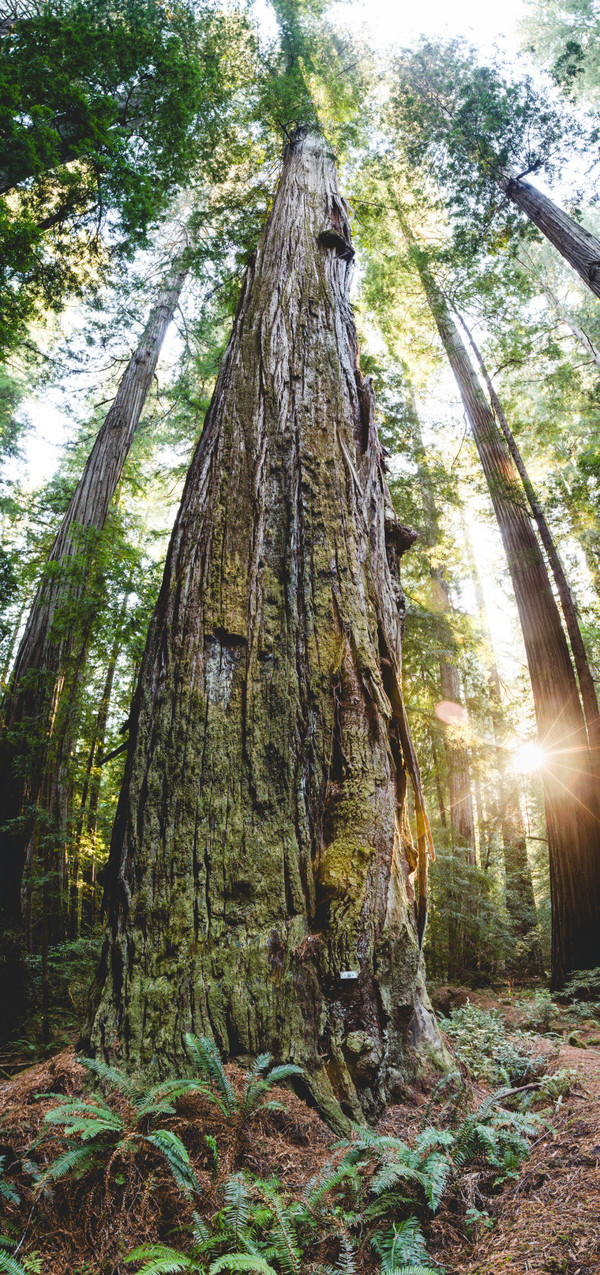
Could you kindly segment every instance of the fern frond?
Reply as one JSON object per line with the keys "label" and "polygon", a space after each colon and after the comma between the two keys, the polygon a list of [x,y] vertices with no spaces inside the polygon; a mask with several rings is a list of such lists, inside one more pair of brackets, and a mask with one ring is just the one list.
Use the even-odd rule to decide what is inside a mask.
{"label": "fern frond", "polygon": [[83,1138],[96,1136],[100,1132],[122,1133],[125,1127],[121,1116],[100,1099],[73,1099],[68,1103],[52,1109],[44,1114],[44,1123],[50,1125],[61,1125],[71,1133],[79,1133]]}
{"label": "fern frond", "polygon": [[272,1060],[272,1055],[265,1052],[257,1056],[252,1065],[250,1072],[250,1076],[258,1076],[266,1073]]}
{"label": "fern frond", "polygon": [[229,1254],[216,1260],[209,1268],[208,1275],[216,1275],[220,1272],[255,1272],[259,1275],[278,1275],[265,1259],[245,1254]]}
{"label": "fern frond", "polygon": [[[16,1189],[12,1183],[0,1177],[0,1197],[17,1205],[20,1203],[20,1197]],[[2,1155],[0,1158],[0,1174],[4,1172],[4,1163],[6,1156]],[[1,1244],[1,1236],[0,1239]]]}
{"label": "fern frond", "polygon": [[200,1074],[213,1081],[221,1096],[224,1112],[231,1115],[237,1104],[237,1096],[233,1087],[228,1080],[216,1045],[210,1038],[186,1033],[184,1038],[186,1048],[190,1057]]}
{"label": "fern frond", "polygon": [[88,1144],[70,1149],[57,1158],[42,1175],[35,1190],[44,1186],[48,1180],[56,1181],[71,1171],[77,1166],[83,1168],[93,1164],[96,1158],[97,1148]]}
{"label": "fern frond", "polygon": [[414,1182],[420,1186],[425,1194],[427,1194],[427,1179],[424,1173],[405,1164],[393,1162],[387,1162],[382,1167],[372,1179],[371,1188],[373,1194],[378,1195],[393,1188],[395,1184],[401,1181],[409,1181]]}
{"label": "fern frond", "polygon": [[200,1092],[211,1098],[210,1091],[199,1081],[192,1078],[188,1079],[180,1078],[167,1080],[152,1088],[148,1093],[143,1095],[136,1101],[137,1119],[169,1114],[175,1114],[175,1108],[173,1104],[178,1098],[189,1092]]}
{"label": "fern frond", "polygon": [[211,1234],[206,1224],[197,1212],[193,1212],[194,1225],[192,1234],[196,1250],[200,1252],[207,1252],[215,1243],[215,1236]]}
{"label": "fern frond", "polygon": [[400,1223],[393,1223],[390,1230],[378,1232],[371,1237],[371,1244],[382,1260],[382,1271],[387,1275],[392,1275],[398,1268],[408,1263],[413,1265],[423,1263],[427,1258],[425,1240],[417,1218],[411,1217]]}
{"label": "fern frond", "polygon": [[[380,1158],[384,1158],[388,1152],[393,1152],[398,1161],[416,1167],[419,1162],[419,1157],[415,1155],[407,1145],[397,1138],[379,1135],[369,1130],[360,1130],[360,1136],[349,1145],[349,1149],[343,1159],[342,1163],[356,1163],[360,1160],[372,1158],[374,1154],[379,1154]],[[342,1146],[345,1144],[340,1142],[337,1146]]]}
{"label": "fern frond", "polygon": [[317,1178],[312,1180],[305,1194],[308,1206],[314,1209],[321,1201],[325,1195],[343,1182],[350,1182],[354,1185],[358,1184],[360,1178],[355,1166],[344,1161],[338,1166],[325,1166],[326,1171]]}
{"label": "fern frond", "polygon": [[436,1212],[442,1200],[448,1179],[451,1173],[452,1166],[447,1156],[434,1151],[423,1164],[422,1171],[426,1181],[425,1190],[426,1197],[432,1213]]}
{"label": "fern frond", "polygon": [[146,1135],[144,1140],[154,1146],[164,1157],[168,1164],[176,1184],[183,1193],[189,1195],[200,1192],[200,1186],[193,1169],[187,1150],[179,1137],[172,1130],[160,1129],[153,1133]]}
{"label": "fern frond", "polygon": [[177,1272],[184,1271],[200,1272],[202,1268],[191,1258],[182,1252],[160,1244],[146,1244],[138,1247],[127,1255],[124,1260],[127,1264],[141,1260],[144,1264],[135,1275],[176,1275]]}
{"label": "fern frond", "polygon": [[273,1215],[273,1238],[276,1242],[273,1253],[276,1257],[284,1275],[302,1275],[302,1259],[294,1226],[294,1217],[292,1211],[286,1208],[277,1190],[269,1182],[260,1182],[260,1189]]}
{"label": "fern frond", "polygon": [[[3,1252],[0,1248],[0,1272],[4,1275],[26,1275],[25,1269],[13,1256],[6,1252]],[[0,1245],[12,1247],[12,1242],[8,1241],[3,1237],[0,1237]]]}
{"label": "fern frond", "polygon": [[247,1184],[242,1173],[238,1173],[229,1177],[224,1187],[224,1213],[225,1219],[238,1244],[243,1232],[249,1228],[251,1216],[251,1199]]}
{"label": "fern frond", "polygon": [[341,1275],[356,1275],[356,1247],[353,1241],[349,1235],[345,1234],[340,1239],[340,1251],[336,1265],[334,1270]]}
{"label": "fern frond", "polygon": [[417,1266],[411,1265],[393,1269],[388,1272],[388,1275],[444,1275],[443,1268],[439,1267],[434,1268],[430,1267],[425,1267],[421,1265]]}
{"label": "fern frond", "polygon": [[82,1066],[91,1071],[111,1087],[119,1091],[133,1103],[135,1099],[136,1090],[134,1085],[127,1075],[115,1067],[108,1064],[99,1059],[94,1059],[79,1057],[75,1060]]}
{"label": "fern frond", "polygon": [[414,1208],[414,1198],[402,1195],[396,1190],[382,1192],[378,1197],[363,1208],[363,1216],[365,1220],[373,1221],[379,1218],[389,1220],[395,1216],[401,1207],[406,1206]]}
{"label": "fern frond", "polygon": [[292,1077],[298,1077],[302,1078],[306,1075],[304,1069],[297,1065],[293,1064],[282,1064],[271,1069],[266,1078],[270,1087]]}
{"label": "fern frond", "polygon": [[413,1145],[413,1151],[425,1157],[432,1151],[442,1148],[450,1149],[454,1143],[456,1134],[449,1130],[439,1130],[432,1125],[418,1133]]}

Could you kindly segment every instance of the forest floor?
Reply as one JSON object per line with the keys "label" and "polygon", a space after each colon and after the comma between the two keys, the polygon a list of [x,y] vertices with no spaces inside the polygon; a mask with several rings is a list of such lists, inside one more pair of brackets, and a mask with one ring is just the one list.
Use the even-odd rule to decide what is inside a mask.
{"label": "forest floor", "polygon": [[[533,1143],[529,1158],[523,1162],[517,1180],[508,1182],[500,1193],[476,1202],[491,1215],[493,1225],[480,1227],[470,1243],[465,1244],[464,1223],[451,1198],[431,1225],[429,1250],[455,1275],[600,1275],[600,1035],[598,1024],[591,1021],[572,1033],[582,1044],[563,1043],[553,1052],[548,1069],[555,1072],[567,1068],[575,1077],[571,1091],[550,1118],[552,1127]],[[518,1023],[518,1016],[497,999],[471,992],[469,997],[484,1008],[497,1008],[509,1026]],[[470,1183],[468,1173],[463,1179],[462,1192],[478,1194],[477,1172]],[[540,1035],[533,1038],[540,1050],[548,1050],[548,1036]]]}
{"label": "forest floor", "polygon": [[[574,1032],[572,1021],[553,1021],[552,1033],[529,1031],[530,1050],[543,1056],[547,1072],[570,1071],[568,1091],[554,1103],[532,1144],[530,1155],[499,1188],[494,1173],[478,1164],[467,1166],[456,1178],[433,1219],[423,1221],[430,1257],[452,1275],[600,1275],[600,1027],[582,1017]],[[0,1086],[0,1158],[4,1153],[6,1178],[20,1194],[20,1202],[6,1201],[0,1232],[12,1236],[26,1275],[123,1275],[132,1269],[123,1259],[136,1245],[157,1240],[181,1244],[192,1221],[192,1204],[181,1197],[159,1156],[130,1139],[125,1150],[92,1177],[82,1171],[57,1181],[49,1192],[39,1192],[27,1177],[27,1159],[44,1126],[44,1116],[62,1097],[83,1095],[86,1075],[70,1048],[46,1061],[23,1069]],[[298,1198],[308,1182],[330,1159],[333,1137],[316,1112],[285,1088],[272,1090],[285,1109],[260,1113],[248,1126],[236,1126],[197,1093],[178,1100],[177,1115],[167,1122],[186,1144],[201,1187],[199,1212],[209,1218],[219,1207],[219,1191],[226,1176],[242,1169],[262,1180],[277,1178],[281,1189]],[[388,1108],[378,1130],[412,1143],[426,1115],[435,1122],[426,1087],[414,1087],[398,1105]],[[492,993],[468,992],[473,1005],[500,1013],[509,1031],[520,1026],[519,1012]],[[32,1154],[43,1168],[64,1149],[50,1131]],[[357,1271],[370,1275],[381,1268],[365,1246]],[[490,1096],[491,1085],[474,1081],[471,1100],[476,1106]],[[232,1065],[225,1070],[240,1093],[245,1075]],[[212,1136],[220,1148],[217,1172],[211,1159],[209,1143]],[[126,1120],[126,1102],[113,1095],[111,1102]],[[467,1209],[479,1209],[479,1219],[469,1226]],[[305,1271],[319,1271],[322,1262],[310,1262]]]}

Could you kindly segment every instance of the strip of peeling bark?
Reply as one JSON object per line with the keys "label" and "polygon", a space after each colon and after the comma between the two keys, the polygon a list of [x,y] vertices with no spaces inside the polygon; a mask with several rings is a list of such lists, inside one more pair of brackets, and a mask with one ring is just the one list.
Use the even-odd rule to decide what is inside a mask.
{"label": "strip of peeling bark", "polygon": [[[109,923],[87,1046],[146,1073],[185,1067],[185,1031],[211,1034],[227,1056],[248,1056],[264,1050],[306,1066],[309,1087],[333,1124],[374,1115],[410,1069],[411,1048],[441,1048],[424,990],[413,885],[416,869],[424,898],[427,831],[417,764],[406,721],[401,684],[402,597],[397,560],[415,537],[395,517],[384,479],[370,387],[358,371],[356,335],[348,293],[351,246],[347,210],[338,190],[334,159],[323,137],[299,129],[286,149],[282,176],[270,217],[249,266],[235,322],[177,517],[133,705],[129,750],[111,850],[107,888]],[[413,781],[420,834],[415,852],[406,823],[406,787]]]}

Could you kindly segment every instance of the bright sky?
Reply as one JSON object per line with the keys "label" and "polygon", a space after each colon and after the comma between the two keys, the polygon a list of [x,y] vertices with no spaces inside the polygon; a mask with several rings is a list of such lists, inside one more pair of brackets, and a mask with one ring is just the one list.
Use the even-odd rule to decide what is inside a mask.
{"label": "bright sky", "polygon": [[[403,45],[412,41],[422,33],[431,36],[463,36],[486,51],[499,41],[508,52],[515,52],[519,46],[518,22],[525,14],[528,0],[502,0],[501,4],[493,4],[488,0],[420,0],[416,3],[406,3],[401,0],[334,0],[329,13],[343,25],[353,30],[367,29],[370,42],[384,51],[392,44]],[[272,11],[267,0],[256,0],[255,11],[267,30],[274,29]]]}
{"label": "bright sky", "polygon": [[519,42],[517,23],[524,15],[526,6],[524,0],[502,0],[501,5],[487,0],[419,0],[416,4],[393,0],[342,0],[332,5],[331,13],[337,15],[340,21],[352,27],[366,26],[372,41],[384,50],[392,43],[406,44],[422,33],[431,36],[463,36],[483,48],[488,47],[503,37],[507,37],[507,49],[514,50]]}

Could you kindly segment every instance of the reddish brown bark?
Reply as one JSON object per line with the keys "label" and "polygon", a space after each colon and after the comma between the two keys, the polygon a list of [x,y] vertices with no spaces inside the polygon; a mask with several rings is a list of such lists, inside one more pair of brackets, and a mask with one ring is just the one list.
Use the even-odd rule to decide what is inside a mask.
{"label": "reddish brown bark", "polygon": [[[413,880],[417,870],[424,905],[426,829],[418,772],[402,700],[400,663],[403,604],[397,561],[415,537],[397,521],[385,483],[371,390],[358,371],[356,334],[349,299],[350,228],[330,149],[323,138],[300,129],[288,146],[274,207],[248,270],[234,326],[176,521],[132,711],[130,745],[111,852],[108,886],[109,926],[88,1042],[100,1054],[149,1071],[185,1066],[184,1031],[209,1033],[230,1057],[265,1050],[303,1063],[314,1096],[333,1122],[376,1112],[410,1065],[410,1046],[439,1045],[423,992]],[[406,783],[415,789],[419,846],[414,852],[406,825]]]}
{"label": "reddish brown bark", "polygon": [[413,247],[413,253],[431,310],[453,371],[474,436],[504,544],[521,623],[530,674],[540,743],[544,751],[543,775],[550,864],[552,911],[552,986],[561,986],[570,970],[600,965],[600,813],[597,789],[582,708],[568,646],[537,537],[526,508],[525,498],[514,464],[483,393],[445,299],[433,277],[422,252]]}

